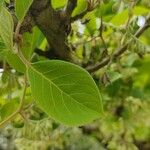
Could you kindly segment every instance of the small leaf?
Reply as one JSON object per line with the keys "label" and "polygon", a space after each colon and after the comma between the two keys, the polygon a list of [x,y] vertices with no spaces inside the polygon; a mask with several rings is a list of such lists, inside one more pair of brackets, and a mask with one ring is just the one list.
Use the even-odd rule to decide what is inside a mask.
{"label": "small leaf", "polygon": [[[11,51],[8,50],[5,45],[1,38],[0,39],[0,60],[6,60],[9,65],[14,69],[19,72],[24,73],[25,73],[26,69],[26,67],[23,63],[18,56]],[[24,55],[24,52],[23,53]]]}
{"label": "small leaf", "polygon": [[10,101],[3,105],[1,109],[0,108],[0,113],[1,121],[5,120],[7,118],[11,115],[18,109],[19,105],[19,100],[18,99],[14,99]]}
{"label": "small leaf", "polygon": [[23,53],[25,58],[27,59],[31,59],[31,55],[32,55],[34,50],[36,46],[36,42],[37,43],[39,38],[41,34],[41,31],[36,27],[35,26],[32,30],[32,33],[30,33],[28,32],[23,34],[23,42],[21,48],[22,53]]}
{"label": "small leaf", "polygon": [[33,1],[34,0],[15,0],[15,9],[16,15],[20,22],[21,21],[22,21],[26,14]]}
{"label": "small leaf", "polygon": [[62,1],[58,0],[52,0],[52,5],[56,10],[56,8],[60,8],[64,6],[65,6],[66,2],[66,0],[60,0]]}
{"label": "small leaf", "polygon": [[13,20],[11,15],[7,10],[6,8],[2,7],[0,13],[0,35],[2,39],[5,44],[5,47],[6,45],[7,49],[12,50],[13,48],[13,33],[14,27]]}
{"label": "small leaf", "polygon": [[97,23],[95,15],[92,11],[91,13],[88,14],[88,18],[90,18],[90,21],[86,24],[86,28],[87,30],[90,34],[90,35],[94,34],[94,33],[97,29]]}
{"label": "small leaf", "polygon": [[[41,34],[41,33],[38,28],[34,28],[32,33],[25,33],[23,36],[23,41],[20,51],[21,49],[22,53],[26,59],[30,60],[31,58],[31,56],[36,46],[36,42],[38,41],[39,37]],[[14,69],[19,72],[24,73],[26,72],[26,67],[25,65],[17,55],[10,51],[5,51],[6,59],[6,60],[10,66]],[[2,56],[5,54],[1,52],[1,49],[0,51],[0,59],[2,54]],[[0,42],[0,49],[1,47],[1,40]]]}
{"label": "small leaf", "polygon": [[79,14],[85,10],[87,6],[87,4],[86,0],[78,0],[77,2],[77,6],[73,12],[72,16],[75,16]]}
{"label": "small leaf", "polygon": [[64,61],[53,60],[51,61],[44,61],[35,63],[29,67],[28,71],[29,79],[31,86],[32,94],[35,99],[38,103],[41,108],[49,115],[56,120],[64,124],[73,126],[74,125],[82,125],[100,117],[102,113],[102,104],[100,95],[99,90],[91,76],[83,69],[78,66]]}
{"label": "small leaf", "polygon": [[121,78],[122,78],[122,74],[118,73],[120,72],[112,71],[107,71],[107,73],[111,83],[112,83]]}
{"label": "small leaf", "polygon": [[26,67],[21,60],[17,55],[10,51],[7,51],[6,56],[6,60],[11,67],[19,72],[24,73],[26,72]]}

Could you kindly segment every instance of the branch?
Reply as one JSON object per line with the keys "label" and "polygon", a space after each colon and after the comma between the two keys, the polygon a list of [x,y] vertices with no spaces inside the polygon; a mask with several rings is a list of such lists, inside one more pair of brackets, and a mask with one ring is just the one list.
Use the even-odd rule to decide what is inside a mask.
{"label": "branch", "polygon": [[[37,24],[36,20],[37,20],[36,18],[41,16],[41,15],[44,11],[45,15],[46,15],[48,15],[47,17],[49,16],[48,13],[48,9],[51,13],[53,11],[52,4],[51,5],[51,0],[34,0],[31,6],[29,11],[24,20],[20,29],[20,32],[21,34],[25,32],[32,31],[33,26],[37,25],[36,22]],[[40,19],[43,20],[44,20],[44,14],[43,16],[42,14],[43,17]]]}
{"label": "branch", "polygon": [[[117,50],[112,56],[113,57],[109,57],[109,56],[103,59],[102,62],[98,63],[94,65],[89,66],[85,69],[91,73],[96,71],[102,68],[108,64],[110,63],[110,61],[116,60],[116,58],[120,56],[127,50],[128,46],[132,41],[134,39],[130,39],[127,43]],[[150,14],[149,14],[146,19],[146,22],[144,26],[138,29],[138,30],[134,35],[134,37],[139,38],[144,32],[146,30],[150,27]]]}
{"label": "branch", "polygon": [[[61,59],[70,59],[70,54],[68,45],[66,44],[68,33],[69,32],[70,32],[71,25],[69,19],[71,18],[62,15],[63,11],[64,10],[55,10],[52,8],[51,1],[49,0],[34,0],[32,5],[29,11],[29,17],[30,15],[32,19],[33,18],[35,25],[37,25],[42,32],[46,38],[50,46],[54,51],[52,51],[53,55]],[[71,2],[70,0],[69,2]]]}
{"label": "branch", "polygon": [[[57,10],[53,9],[52,5],[51,0],[33,0],[33,2],[27,14],[24,19],[23,23],[20,25],[19,26],[19,35],[24,33],[27,32],[32,32],[32,28],[35,26],[37,26],[39,28],[46,38],[52,51],[50,51],[49,55],[51,56],[55,56],[52,58],[57,58],[66,60],[70,60],[71,58],[71,52],[69,47],[67,43],[67,37],[71,30],[71,22],[70,20],[71,16],[67,16],[65,13],[65,11],[61,9]],[[77,0],[68,0],[68,4],[66,9],[67,13],[71,14],[71,13],[76,6]],[[15,15],[15,10],[13,6],[13,10],[11,9],[9,10],[14,12],[12,12],[12,15],[14,19],[15,28],[17,27],[18,21],[16,16]]]}

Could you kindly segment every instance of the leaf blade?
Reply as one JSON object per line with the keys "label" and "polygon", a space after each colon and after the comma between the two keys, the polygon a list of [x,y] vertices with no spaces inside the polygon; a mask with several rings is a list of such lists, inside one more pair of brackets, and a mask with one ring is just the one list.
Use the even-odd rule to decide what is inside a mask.
{"label": "leaf blade", "polygon": [[[67,125],[81,125],[89,122],[93,120],[98,118],[102,112],[102,104],[100,94],[93,80],[87,72],[79,67],[73,64],[62,61],[58,61],[52,60],[54,61],[45,61],[33,64],[32,67],[29,68],[28,73],[32,91],[33,96],[40,105],[42,109],[54,119]],[[37,87],[41,87],[41,90],[37,91]],[[81,74],[84,79],[81,79]],[[72,78],[72,80],[69,79]]]}

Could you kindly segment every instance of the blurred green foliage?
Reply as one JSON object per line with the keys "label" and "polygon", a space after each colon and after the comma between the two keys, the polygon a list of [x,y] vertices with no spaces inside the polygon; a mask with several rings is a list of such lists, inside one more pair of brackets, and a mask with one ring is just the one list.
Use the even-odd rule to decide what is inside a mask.
{"label": "blurred green foliage", "polygon": [[[136,0],[132,1],[128,0],[105,0],[93,11],[88,13],[82,20],[74,22],[72,25],[72,32],[68,38],[70,45],[76,47],[74,54],[77,60],[84,65],[93,64],[102,59],[101,57],[106,47],[110,56],[118,47],[120,47],[130,39],[133,39],[129,46],[125,54],[109,65],[92,74],[103,96],[104,115],[101,119],[96,120],[92,123],[85,126],[72,128],[61,125],[48,117],[44,112],[39,109],[32,98],[30,88],[27,89],[26,99],[24,109],[21,115],[19,115],[8,125],[0,129],[0,149],[5,150],[17,149],[20,150],[99,150],[150,150],[150,54],[150,29],[146,30],[139,39],[135,38],[133,34],[139,27],[137,23],[141,16],[145,17],[150,11],[150,0]],[[0,76],[0,111],[1,121],[8,117],[10,114],[15,112],[15,109],[18,105],[18,101],[21,96],[23,89],[23,77],[21,73],[23,68],[16,59],[17,63],[11,63],[12,57],[8,54],[3,54],[2,50],[4,46],[0,39],[0,58],[1,62],[4,62],[4,70],[1,71]],[[26,47],[32,47],[27,51],[32,54],[32,61],[46,59],[34,53],[33,52],[35,48],[46,49],[47,43],[45,39],[38,29],[35,29],[32,34],[24,35],[24,41],[26,41]],[[83,11],[87,5],[85,0],[79,0],[78,5],[73,14],[73,16]],[[57,9],[62,7],[66,4],[65,0],[61,1],[53,0],[53,6]],[[99,37],[100,19],[103,18],[103,36],[106,46]],[[7,57],[9,66],[3,57]],[[18,71],[9,68],[12,66]],[[31,41],[33,45],[29,45]]]}

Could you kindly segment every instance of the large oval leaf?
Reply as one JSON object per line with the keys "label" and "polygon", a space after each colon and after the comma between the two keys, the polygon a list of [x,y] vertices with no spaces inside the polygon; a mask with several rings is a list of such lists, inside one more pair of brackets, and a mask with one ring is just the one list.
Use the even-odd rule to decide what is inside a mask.
{"label": "large oval leaf", "polygon": [[0,13],[0,35],[2,39],[5,44],[5,46],[8,48],[6,49],[12,50],[13,48],[13,33],[14,27],[13,20],[11,15],[6,8],[2,7]]}
{"label": "large oval leaf", "polygon": [[43,110],[53,118],[58,121],[64,124],[73,126],[74,125],[82,125],[91,121],[97,118],[99,118],[102,112],[102,106],[101,97],[98,89],[91,76],[85,70],[78,66],[64,61],[53,60],[51,61],[44,61],[35,63],[29,67],[28,71],[29,79],[33,96]]}

